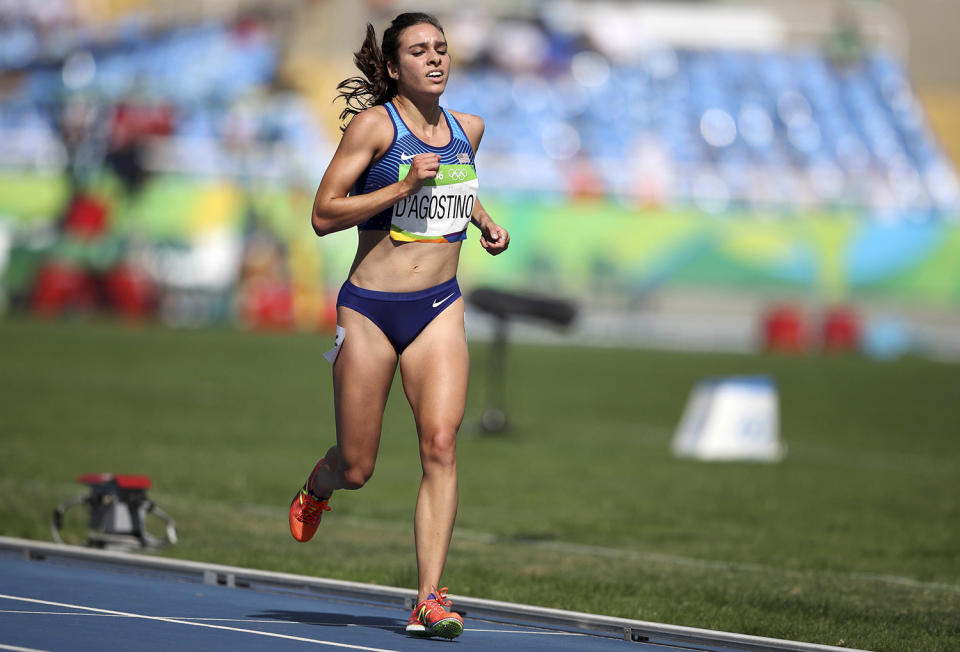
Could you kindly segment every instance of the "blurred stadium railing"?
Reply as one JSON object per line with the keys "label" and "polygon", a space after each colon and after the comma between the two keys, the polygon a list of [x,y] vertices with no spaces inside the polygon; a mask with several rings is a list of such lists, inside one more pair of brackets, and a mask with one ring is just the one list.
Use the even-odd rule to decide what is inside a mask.
{"label": "blurred stadium railing", "polygon": [[[452,2],[415,3],[440,15],[447,29],[457,69],[443,103],[482,115],[488,124],[479,163],[489,201],[516,238],[508,262],[491,263],[465,249],[463,278],[587,297],[595,306],[581,325],[585,338],[751,349],[759,310],[772,296],[819,306],[837,303],[908,307],[952,319],[960,306],[960,270],[950,262],[960,256],[960,191],[954,166],[932,128],[905,66],[906,33],[896,14],[880,4],[566,2],[473,3],[469,9],[451,9]],[[349,233],[317,242],[306,228],[312,194],[337,141],[333,90],[368,17],[378,22],[413,2],[169,2],[161,7],[133,0],[90,3],[63,1],[0,4],[0,254],[8,307],[52,314],[104,305],[136,318],[159,314],[167,323],[185,325],[231,320],[253,327],[330,327],[332,293],[350,263]],[[711,313],[710,326],[700,333],[694,311]]]}

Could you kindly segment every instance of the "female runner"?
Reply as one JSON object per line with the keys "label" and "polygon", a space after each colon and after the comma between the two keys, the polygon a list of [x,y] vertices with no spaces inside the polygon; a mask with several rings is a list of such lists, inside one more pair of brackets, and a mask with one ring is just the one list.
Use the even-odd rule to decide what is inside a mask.
{"label": "female runner", "polygon": [[307,542],[315,533],[333,490],[361,488],[374,472],[385,404],[398,363],[404,389],[417,426],[422,473],[414,522],[419,598],[406,628],[411,634],[452,638],[463,632],[462,616],[448,609],[445,589],[439,589],[458,504],[456,437],[465,409],[469,363],[464,328],[464,304],[456,278],[460,248],[470,222],[480,229],[480,245],[493,256],[506,250],[510,235],[493,221],[476,198],[477,184],[474,157],[485,128],[481,117],[444,109],[438,104],[451,72],[444,31],[434,16],[418,13],[405,13],[395,17],[378,47],[372,25],[354,61],[364,75],[346,80],[337,87],[346,103],[341,119],[352,117],[316,193],[311,223],[318,236],[358,226],[358,249],[348,277],[338,296],[336,346],[325,356],[332,362],[337,441],[317,463],[290,505],[289,522],[294,539]]}

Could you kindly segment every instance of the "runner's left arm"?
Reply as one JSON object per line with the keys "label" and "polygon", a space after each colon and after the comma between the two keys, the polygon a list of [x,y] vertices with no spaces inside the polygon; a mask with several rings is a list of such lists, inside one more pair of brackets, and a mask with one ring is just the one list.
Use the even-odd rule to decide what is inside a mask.
{"label": "runner's left arm", "polygon": [[481,233],[480,243],[485,250],[492,255],[497,255],[507,249],[510,240],[508,232],[502,227],[495,223],[483,207],[479,199],[476,199],[474,206],[473,215],[471,219],[472,223],[480,229]]}
{"label": "runner's left arm", "polygon": [[[478,197],[475,203],[471,221],[481,232],[480,244],[490,255],[497,255],[507,249],[510,239],[507,230],[495,223],[483,207]],[[475,115],[455,112],[455,116],[463,127],[471,143],[475,156],[484,132],[484,124],[482,118]]]}

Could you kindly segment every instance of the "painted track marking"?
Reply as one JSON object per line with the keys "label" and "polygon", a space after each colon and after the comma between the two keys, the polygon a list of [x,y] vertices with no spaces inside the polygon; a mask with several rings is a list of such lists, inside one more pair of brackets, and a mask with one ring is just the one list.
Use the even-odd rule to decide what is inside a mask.
{"label": "painted track marking", "polygon": [[[359,627],[364,625],[352,623],[342,623],[332,622],[328,623],[316,622],[286,621],[274,619],[257,619],[223,618],[188,616],[143,616],[118,612],[96,613],[86,613],[74,611],[9,610],[0,608],[0,614],[66,616],[120,618],[147,618],[170,621],[236,622],[240,623],[281,624],[295,625],[302,624],[320,625],[330,627]],[[580,637],[585,635],[577,632],[548,631],[507,629],[488,629],[467,627],[464,632],[472,632],[496,634],[509,634]],[[389,629],[404,630],[404,625],[398,625]],[[0,645],[0,650],[6,649]],[[0,597],[9,597],[1,594]],[[183,624],[194,624],[187,622]]]}
{"label": "painted track marking", "polygon": [[561,632],[541,631],[519,630],[505,630],[489,629],[465,628],[464,632],[477,632],[497,634],[516,634],[531,635],[554,636],[565,636],[580,637],[587,635],[575,632]]}
{"label": "painted track marking", "polygon": [[397,652],[399,651],[380,648],[375,648],[310,638],[224,626],[209,623],[193,622],[180,619],[145,615],[91,607],[66,603],[55,602],[5,594],[0,594],[0,598],[11,600],[57,607],[77,609],[102,614],[163,622],[230,631],[282,639],[313,643],[327,646],[372,652]]}

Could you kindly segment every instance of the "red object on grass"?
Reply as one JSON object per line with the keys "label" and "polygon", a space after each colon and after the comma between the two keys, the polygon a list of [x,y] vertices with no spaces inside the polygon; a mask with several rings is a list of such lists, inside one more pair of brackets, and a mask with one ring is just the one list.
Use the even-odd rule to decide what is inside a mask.
{"label": "red object on grass", "polygon": [[156,291],[152,282],[144,271],[127,265],[119,265],[108,272],[104,279],[105,288],[111,306],[119,312],[124,317],[135,319],[144,318],[151,313],[156,302]]}
{"label": "red object on grass", "polygon": [[780,306],[771,310],[765,315],[763,329],[764,347],[767,351],[793,353],[802,353],[807,349],[808,341],[808,330],[801,311],[793,306]]}
{"label": "red object on grass", "polygon": [[845,352],[856,350],[859,346],[860,333],[859,318],[853,310],[846,308],[835,308],[828,312],[824,319],[822,327],[822,339],[823,349],[828,352]]}
{"label": "red object on grass", "polygon": [[148,476],[132,475],[116,475],[109,473],[88,473],[77,478],[77,482],[92,486],[97,485],[101,485],[111,481],[115,481],[119,489],[147,489],[151,487],[151,482]]}
{"label": "red object on grass", "polygon": [[48,262],[39,269],[31,294],[31,307],[34,313],[45,316],[54,316],[66,309],[90,309],[96,304],[96,286],[90,275],[82,269],[56,262]]}

